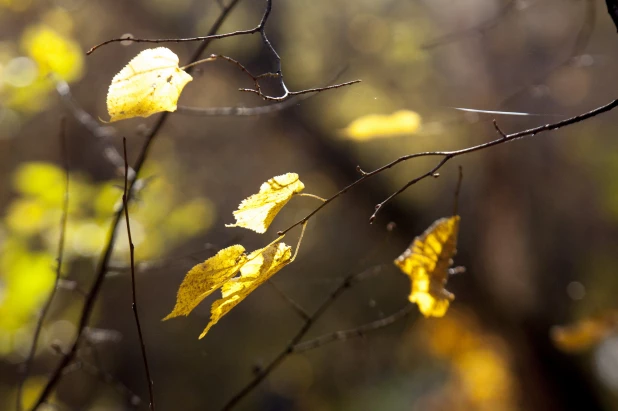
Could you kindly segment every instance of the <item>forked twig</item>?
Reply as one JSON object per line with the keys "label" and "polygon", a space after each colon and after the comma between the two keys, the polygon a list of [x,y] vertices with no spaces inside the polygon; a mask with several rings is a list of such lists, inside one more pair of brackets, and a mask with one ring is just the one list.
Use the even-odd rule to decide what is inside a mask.
{"label": "forked twig", "polygon": [[362,172],[361,177],[327,199],[306,216],[284,230],[278,232],[278,235],[283,235],[293,228],[308,221],[313,216],[328,204],[360,183],[402,162],[416,158],[425,157],[442,157],[440,161],[430,170],[411,180],[376,206],[374,211],[370,218],[370,222],[374,221],[378,213],[387,203],[413,185],[427,178],[432,176],[450,160],[454,158],[527,137],[531,137],[548,131],[555,130],[572,125],[612,110],[618,106],[618,99],[585,113],[554,123],[547,124],[533,128],[505,135],[497,139],[484,143],[459,150],[445,151],[421,152],[402,156],[393,161],[370,172]]}
{"label": "forked twig", "polygon": [[[32,408],[33,411],[40,407],[45,402],[61,379],[63,371],[75,358],[83,329],[87,326],[106,274],[114,247],[116,230],[124,213],[124,203],[115,214],[111,224],[107,242],[96,271],[95,280],[86,297],[77,328],[77,335],[68,352],[64,355],[47,382],[42,392]],[[165,123],[168,117],[168,113],[164,112],[159,117],[153,128],[147,136],[136,161],[134,169],[137,178],[130,180],[128,190],[129,202],[133,187],[149,153],[150,148],[158,133]],[[224,8],[210,30],[211,35],[216,33],[240,0],[232,0],[226,8]],[[198,60],[210,43],[207,39],[198,48],[192,57],[192,61]]]}

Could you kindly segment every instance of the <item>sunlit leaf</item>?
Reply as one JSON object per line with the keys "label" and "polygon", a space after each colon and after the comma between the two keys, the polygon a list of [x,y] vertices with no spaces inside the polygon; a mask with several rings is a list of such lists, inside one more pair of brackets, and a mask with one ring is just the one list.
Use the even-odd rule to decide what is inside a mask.
{"label": "sunlit leaf", "polygon": [[204,337],[213,325],[214,325],[226,314],[243,300],[252,292],[265,282],[291,261],[292,256],[291,247],[281,243],[277,243],[256,251],[247,256],[248,261],[240,270],[240,276],[232,278],[221,287],[222,298],[214,302],[211,307],[211,320],[205,329],[199,337],[200,339]]}
{"label": "sunlit leaf", "polygon": [[220,287],[227,281],[234,276],[247,261],[244,248],[240,245],[234,245],[220,251],[214,256],[195,266],[188,272],[180,286],[178,291],[176,305],[170,314],[164,318],[164,320],[183,315],[187,315],[205,298]]}
{"label": "sunlit leaf", "polygon": [[415,112],[407,110],[401,110],[389,115],[384,115],[372,114],[358,118],[351,122],[344,130],[344,135],[349,138],[360,141],[383,137],[389,137],[415,133],[421,125],[421,118],[419,114]]}
{"label": "sunlit leaf", "polygon": [[449,269],[452,263],[452,259],[456,253],[457,236],[460,217],[454,216],[449,218],[443,218],[436,221],[421,235],[416,237],[408,249],[395,260],[395,264],[406,274],[410,277],[412,289],[409,298],[412,303],[416,303],[424,316],[443,317],[455,295],[444,289],[447,281]]}
{"label": "sunlit leaf", "polygon": [[136,117],[147,117],[153,114],[164,111],[175,112],[180,94],[187,83],[193,79],[190,75],[178,67],[179,60],[177,55],[167,48],[161,47],[143,51],[130,61],[113,79],[107,95],[107,109],[112,121]]}
{"label": "sunlit leaf", "polygon": [[611,334],[618,331],[618,314],[615,310],[598,317],[587,318],[575,323],[564,326],[554,326],[551,330],[550,335],[554,344],[563,351],[568,352],[577,352],[584,351],[592,347]]}
{"label": "sunlit leaf", "polygon": [[284,207],[294,194],[300,193],[304,189],[304,185],[299,179],[298,173],[288,173],[270,179],[261,185],[259,193],[251,196],[241,202],[238,209],[233,213],[236,220],[235,224],[226,225],[226,227],[242,227],[250,229],[259,233],[264,233],[268,228],[279,211]]}

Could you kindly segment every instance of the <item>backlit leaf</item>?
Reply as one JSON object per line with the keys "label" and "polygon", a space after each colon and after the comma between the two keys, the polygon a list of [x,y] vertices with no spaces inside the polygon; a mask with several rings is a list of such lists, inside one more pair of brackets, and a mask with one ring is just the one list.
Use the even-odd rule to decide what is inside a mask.
{"label": "backlit leaf", "polygon": [[142,51],[125,66],[113,79],[107,95],[107,106],[111,122],[138,116],[147,117],[153,114],[164,111],[175,112],[180,94],[187,83],[193,79],[190,75],[178,67],[179,60],[177,55],[167,48],[160,47]]}
{"label": "backlit leaf", "polygon": [[214,256],[195,266],[188,272],[180,286],[177,295],[176,305],[170,314],[164,318],[164,320],[183,315],[188,315],[200,302],[214,291],[219,288],[227,281],[234,276],[247,261],[244,248],[240,245],[234,245],[220,251]]}
{"label": "backlit leaf", "polygon": [[460,217],[454,216],[449,218],[443,218],[436,221],[421,235],[416,237],[408,249],[395,260],[395,264],[406,274],[410,277],[412,289],[409,297],[410,301],[417,304],[422,314],[427,317],[443,317],[451,302],[455,296],[444,288],[446,284],[450,267],[452,263],[452,259],[456,253],[457,236]]}
{"label": "backlit leaf", "polygon": [[251,196],[241,202],[238,209],[233,213],[236,220],[235,224],[226,225],[226,227],[242,227],[250,229],[259,233],[264,233],[272,222],[279,211],[284,207],[294,194],[300,193],[304,189],[304,185],[299,179],[298,173],[288,173],[270,179],[261,185],[259,193]]}
{"label": "backlit leaf", "polygon": [[291,261],[292,256],[291,247],[281,243],[277,243],[251,253],[248,257],[247,262],[240,268],[240,276],[228,280],[221,288],[222,298],[214,302],[211,307],[211,320],[205,329],[199,337],[200,339],[204,337],[213,325],[214,325],[226,314],[243,300],[252,292],[265,282]]}
{"label": "backlit leaf", "polygon": [[384,137],[389,137],[415,133],[421,125],[421,118],[419,114],[415,112],[407,110],[401,110],[389,115],[384,115],[372,114],[358,118],[351,122],[344,130],[344,135],[348,138],[361,141]]}

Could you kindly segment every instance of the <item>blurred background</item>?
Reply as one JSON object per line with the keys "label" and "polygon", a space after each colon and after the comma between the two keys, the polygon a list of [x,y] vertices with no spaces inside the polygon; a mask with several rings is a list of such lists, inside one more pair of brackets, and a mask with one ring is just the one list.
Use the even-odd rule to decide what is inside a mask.
{"label": "blurred background", "polygon": [[[273,288],[265,284],[220,321],[202,341],[197,338],[210,318],[211,296],[188,317],[161,322],[174,306],[176,291],[187,270],[225,247],[239,243],[250,251],[270,243],[277,233],[320,205],[314,198],[294,197],[263,236],[240,228],[225,228],[239,202],[272,176],[298,172],[307,192],[327,198],[359,177],[356,166],[370,171],[402,155],[420,151],[464,148],[497,138],[492,119],[507,133],[553,122],[597,107],[615,98],[613,82],[618,64],[617,31],[600,0],[275,0],[267,32],[280,55],[287,85],[294,91],[326,84],[345,68],[338,81],[362,79],[362,83],[312,96],[285,110],[257,117],[211,117],[174,112],[157,136],[141,176],[140,192],[130,211],[136,252],[139,306],[158,410],[218,410],[284,347],[304,322]],[[395,324],[363,337],[292,355],[237,407],[243,410],[618,410],[618,342],[616,306],[618,253],[618,143],[615,138],[618,113],[610,112],[573,126],[456,159],[441,169],[439,178],[421,181],[386,206],[372,225],[367,222],[376,204],[434,164],[435,159],[405,162],[356,187],[311,218],[297,260],[273,277],[278,288],[312,313],[350,272],[379,271],[345,292],[313,327],[307,338],[353,327],[390,315],[408,304],[409,280],[391,262],[435,220],[451,214],[458,164],[465,174],[459,208],[462,216],[456,265],[466,266],[468,272],[450,278],[447,288],[457,296],[443,319],[425,319],[416,311]],[[34,401],[59,358],[56,347],[67,349],[74,338],[85,291],[90,288],[123,183],[116,152],[122,151],[122,135],[128,138],[129,160],[132,164],[157,116],[106,124],[106,92],[113,76],[148,44],[112,43],[87,56],[84,52],[96,43],[126,34],[142,38],[192,37],[206,34],[222,9],[216,0],[0,0],[0,409],[11,411],[40,310],[54,283],[64,184],[63,156],[70,165],[69,213],[62,280],[43,328],[36,357],[23,390],[26,406]],[[148,395],[132,311],[126,233],[121,223],[118,244],[83,345],[52,398],[50,410],[147,410]],[[266,106],[259,97],[236,91],[253,85],[236,68],[222,61],[201,65],[179,100],[181,107]],[[256,74],[275,69],[270,55],[256,35],[215,41],[206,51],[234,57]],[[265,2],[245,0],[235,8],[219,32],[253,28],[261,18]],[[185,65],[198,43],[168,43]],[[534,113],[529,116],[508,116],[459,111],[453,107]],[[66,156],[60,138],[61,118],[66,118]],[[273,81],[264,89],[275,96],[282,92]],[[296,243],[298,227],[285,241]]]}

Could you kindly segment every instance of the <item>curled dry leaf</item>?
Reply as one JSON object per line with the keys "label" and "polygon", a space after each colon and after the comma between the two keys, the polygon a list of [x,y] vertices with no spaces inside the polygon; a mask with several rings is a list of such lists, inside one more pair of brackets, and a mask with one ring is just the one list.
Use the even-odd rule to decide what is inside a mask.
{"label": "curled dry leaf", "polygon": [[193,79],[190,75],[178,67],[179,61],[178,56],[166,47],[143,50],[125,66],[113,79],[107,95],[107,107],[111,122],[134,117],[147,117],[153,114],[164,111],[176,111],[179,96],[186,84]]}
{"label": "curled dry leaf", "polygon": [[410,301],[417,304],[422,314],[426,317],[443,317],[455,296],[444,288],[446,284],[453,258],[456,253],[457,238],[460,216],[454,216],[449,218],[443,218],[436,221],[421,235],[415,238],[409,248],[395,260],[395,264],[406,274],[411,278],[411,292],[409,296]]}
{"label": "curled dry leaf", "polygon": [[242,201],[237,210],[233,213],[237,223],[226,225],[226,227],[242,227],[250,229],[259,233],[264,233],[272,222],[280,210],[284,207],[294,194],[300,193],[304,189],[304,185],[299,179],[298,173],[288,173],[270,179],[261,185],[259,193],[253,195]]}
{"label": "curled dry leaf", "polygon": [[265,282],[286,265],[291,262],[292,256],[291,247],[283,243],[276,243],[265,248],[255,251],[248,256],[247,261],[240,269],[240,276],[232,278],[225,283],[221,288],[222,298],[214,302],[211,307],[211,318],[210,322],[199,337],[200,339],[204,337],[213,325],[214,325],[233,308],[243,300],[252,292]]}

